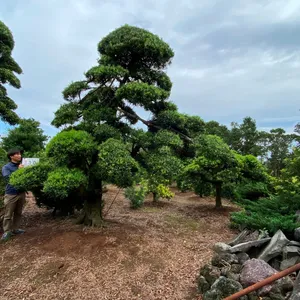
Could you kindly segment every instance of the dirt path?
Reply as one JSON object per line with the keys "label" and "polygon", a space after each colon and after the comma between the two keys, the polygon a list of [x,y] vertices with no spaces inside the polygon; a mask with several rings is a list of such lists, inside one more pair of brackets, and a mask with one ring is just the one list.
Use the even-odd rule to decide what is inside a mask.
{"label": "dirt path", "polygon": [[[0,246],[0,299],[28,299],[43,300],[116,299],[181,299],[191,300],[200,298],[196,291],[195,279],[200,267],[211,258],[211,246],[218,241],[225,241],[233,238],[233,232],[228,229],[228,213],[237,209],[226,201],[224,210],[214,211],[214,199],[200,199],[192,194],[176,192],[175,198],[169,202],[161,202],[160,206],[155,208],[149,200],[141,211],[130,211],[128,201],[120,194],[107,215],[108,227],[101,229],[92,229],[74,225],[71,220],[52,219],[49,213],[35,207],[33,203],[28,203],[25,213],[24,226],[27,230],[26,234]],[[113,188],[106,195],[108,207],[117,190]]]}

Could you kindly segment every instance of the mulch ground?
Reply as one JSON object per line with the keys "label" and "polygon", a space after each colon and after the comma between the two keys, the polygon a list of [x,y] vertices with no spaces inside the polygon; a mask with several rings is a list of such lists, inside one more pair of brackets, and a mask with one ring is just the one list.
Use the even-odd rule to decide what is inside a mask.
{"label": "mulch ground", "polygon": [[196,290],[196,277],[201,266],[210,260],[212,253],[211,247],[215,242],[231,240],[235,234],[229,227],[229,213],[238,209],[228,201],[224,201],[224,209],[214,210],[214,199],[208,198],[202,199],[191,193],[181,193],[177,191],[175,198],[170,201],[162,201],[155,205],[149,199],[141,210],[130,210],[128,201],[120,193],[109,211],[107,210],[118,190],[111,187],[105,197],[107,202],[106,226],[100,229],[89,228],[74,224],[73,219],[52,218],[51,212],[36,207],[32,198],[28,200],[24,214],[24,227],[26,233],[0,246],[0,300],[12,299],[61,300],[116,299],[178,299],[185,300],[201,299]]}

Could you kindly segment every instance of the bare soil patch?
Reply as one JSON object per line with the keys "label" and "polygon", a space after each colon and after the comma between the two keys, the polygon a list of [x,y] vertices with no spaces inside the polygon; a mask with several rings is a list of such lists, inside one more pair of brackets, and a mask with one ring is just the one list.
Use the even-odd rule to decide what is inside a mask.
{"label": "bare soil patch", "polygon": [[[175,190],[176,196],[170,201],[162,201],[156,206],[149,199],[141,210],[134,211],[129,208],[129,203],[120,193],[106,216],[107,223],[105,227],[100,229],[88,228],[74,224],[72,219],[53,219],[50,212],[36,207],[33,200],[29,198],[24,215],[24,228],[28,231],[22,236],[16,237],[8,243],[0,245],[0,300],[13,299],[55,300],[108,299],[183,299],[190,300],[201,299],[197,293],[195,280],[201,266],[209,261],[212,254],[211,247],[214,243],[231,239],[235,233],[229,229],[229,213],[238,209],[228,201],[224,201],[224,209],[214,210],[214,199],[209,198],[201,199],[190,193],[181,193]],[[106,210],[119,190],[111,186],[106,196]]]}

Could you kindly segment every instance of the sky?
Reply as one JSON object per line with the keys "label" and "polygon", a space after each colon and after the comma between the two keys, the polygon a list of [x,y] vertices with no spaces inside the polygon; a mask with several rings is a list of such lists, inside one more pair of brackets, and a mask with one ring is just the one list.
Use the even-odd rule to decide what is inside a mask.
{"label": "sky", "polygon": [[[175,53],[172,63],[167,72],[173,83],[170,99],[176,103],[181,112],[202,117],[206,121],[215,120],[228,126],[232,121],[241,122],[244,117],[249,116],[255,119],[259,128],[265,130],[281,127],[290,132],[300,119],[300,104],[298,98],[300,94],[300,0],[125,0],[0,0],[0,18],[12,31],[15,41],[13,56],[22,68],[24,73],[19,76],[22,86],[21,90],[9,89],[9,95],[18,105],[17,113],[23,118],[33,118],[41,122],[41,126],[48,135],[53,135],[58,131],[50,125],[55,112],[63,102],[62,91],[70,82],[84,79],[83,73],[96,64],[98,58],[97,45],[102,38],[115,29],[125,24],[142,27],[158,35],[171,46]],[[0,123],[0,134],[8,130],[8,125]]]}

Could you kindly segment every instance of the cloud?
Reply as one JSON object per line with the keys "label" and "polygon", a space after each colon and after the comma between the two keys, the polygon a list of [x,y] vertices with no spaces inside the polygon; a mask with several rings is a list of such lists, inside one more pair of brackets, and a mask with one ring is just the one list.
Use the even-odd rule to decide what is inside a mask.
{"label": "cloud", "polygon": [[162,37],[176,51],[173,63],[168,72],[173,82],[171,98],[183,112],[199,115],[206,120],[216,120],[227,125],[232,121],[240,121],[248,115],[256,119],[259,126],[268,127],[272,118],[271,126],[290,129],[298,120],[299,110],[300,40],[298,34],[300,11],[300,2],[296,0],[250,0],[246,1],[196,0],[112,0],[108,1],[86,0],[27,0],[2,0],[1,5],[0,17],[12,30],[16,42],[14,57],[23,68],[24,74],[20,77],[23,89],[17,90],[9,89],[10,95],[19,105],[18,113],[24,117],[32,117],[41,121],[43,129],[50,135],[57,131],[50,126],[54,111],[63,103],[61,92],[70,82],[83,78],[83,73],[96,63],[98,57],[97,44],[103,37],[116,28],[126,23],[143,27]]}

